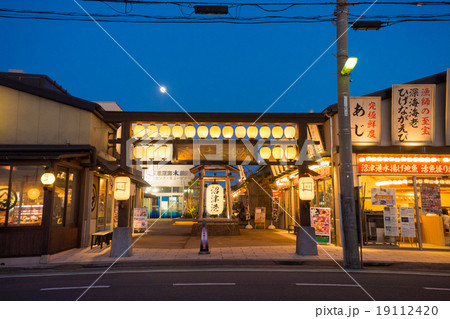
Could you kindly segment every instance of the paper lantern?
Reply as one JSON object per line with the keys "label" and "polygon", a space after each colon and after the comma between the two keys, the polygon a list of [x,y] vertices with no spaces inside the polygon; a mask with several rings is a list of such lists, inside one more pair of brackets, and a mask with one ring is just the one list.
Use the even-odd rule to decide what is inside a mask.
{"label": "paper lantern", "polygon": [[222,130],[222,135],[223,133],[224,138],[229,139],[233,137],[234,130],[233,129],[231,126],[225,126]]}
{"label": "paper lantern", "polygon": [[203,139],[207,137],[208,135],[208,131],[209,133],[208,127],[207,127],[203,125],[199,126],[197,130],[197,135],[198,133],[199,138]]}
{"label": "paper lantern", "polygon": [[221,134],[221,130],[219,126],[215,125],[210,128],[210,136],[214,139],[215,139],[219,138]]}
{"label": "paper lantern", "polygon": [[264,146],[262,147],[261,148],[259,152],[261,157],[261,158],[265,160],[269,159],[272,153],[271,149],[269,147],[265,146]]}
{"label": "paper lantern", "polygon": [[286,158],[289,160],[294,160],[297,155],[297,147],[295,146],[288,146],[286,149]]}
{"label": "paper lantern", "polygon": [[146,154],[146,159],[149,160],[154,160],[155,156],[156,147],[153,145],[151,145],[147,147]]}
{"label": "paper lantern", "polygon": [[178,139],[182,137],[183,133],[183,127],[182,127],[179,125],[175,125],[172,129],[172,134],[175,139]]}
{"label": "paper lantern", "polygon": [[262,139],[266,139],[270,138],[271,132],[271,131],[270,127],[266,126],[264,126],[260,128],[260,136]]}
{"label": "paper lantern", "polygon": [[160,136],[163,138],[168,138],[170,136],[171,130],[169,126],[167,125],[162,125],[159,129]]}
{"label": "paper lantern", "polygon": [[146,130],[144,126],[140,124],[136,124],[133,129],[133,133],[136,138],[141,138],[145,136],[146,132]]}
{"label": "paper lantern", "polygon": [[223,187],[218,184],[211,184],[207,187],[206,192],[206,197],[205,204],[207,213],[211,215],[219,215],[223,212],[224,206],[224,191]]}
{"label": "paper lantern", "polygon": [[253,139],[257,137],[258,133],[258,128],[254,126],[249,126],[247,129],[247,136],[251,139]]}
{"label": "paper lantern", "polygon": [[134,156],[136,159],[140,159],[145,157],[146,151],[144,146],[138,145],[139,146],[135,146],[133,150]]}
{"label": "paper lantern", "polygon": [[276,126],[272,128],[272,135],[274,139],[281,139],[283,135],[283,128],[280,126]]}
{"label": "paper lantern", "polygon": [[35,200],[39,198],[40,194],[40,193],[39,189],[35,188],[32,188],[28,190],[27,194],[29,199],[31,200]]}
{"label": "paper lantern", "polygon": [[286,126],[284,130],[284,134],[286,138],[291,139],[295,138],[296,132],[296,131],[295,127],[291,126]]}
{"label": "paper lantern", "polygon": [[120,176],[115,178],[114,191],[114,198],[117,200],[128,200],[130,196],[131,182],[130,178],[126,176]]}
{"label": "paper lantern", "polygon": [[283,151],[281,147],[279,146],[275,146],[272,150],[272,154],[274,159],[278,160],[282,159],[283,155]]}
{"label": "paper lantern", "polygon": [[235,132],[236,138],[241,139],[245,138],[247,131],[245,127],[240,125],[236,127]]}
{"label": "paper lantern", "polygon": [[189,125],[185,127],[185,134],[186,138],[187,138],[191,139],[195,137],[196,131],[195,127],[191,125]]}
{"label": "paper lantern", "polygon": [[310,177],[301,177],[298,182],[299,188],[299,196],[301,200],[313,200],[314,198],[314,180]]}
{"label": "paper lantern", "polygon": [[54,183],[56,179],[54,174],[50,172],[45,172],[41,177],[41,181],[45,186],[49,186],[53,184]]}
{"label": "paper lantern", "polygon": [[156,125],[149,125],[147,128],[147,136],[151,138],[153,138],[157,137],[158,133],[158,129]]}
{"label": "paper lantern", "polygon": [[168,148],[167,145],[161,145],[158,149],[158,153],[160,158],[163,159],[167,159],[168,155],[167,153],[169,152],[167,152]]}

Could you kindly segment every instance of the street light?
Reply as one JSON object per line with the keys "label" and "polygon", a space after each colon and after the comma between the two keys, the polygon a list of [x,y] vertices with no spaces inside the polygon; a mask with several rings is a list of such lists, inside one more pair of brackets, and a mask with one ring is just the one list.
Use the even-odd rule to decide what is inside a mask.
{"label": "street light", "polygon": [[378,30],[383,27],[384,27],[382,21],[357,21],[350,25],[353,30]]}
{"label": "street light", "polygon": [[357,63],[357,60],[359,60],[355,57],[349,57],[346,61],[344,65],[344,66],[341,71],[341,75],[347,75],[353,70]]}

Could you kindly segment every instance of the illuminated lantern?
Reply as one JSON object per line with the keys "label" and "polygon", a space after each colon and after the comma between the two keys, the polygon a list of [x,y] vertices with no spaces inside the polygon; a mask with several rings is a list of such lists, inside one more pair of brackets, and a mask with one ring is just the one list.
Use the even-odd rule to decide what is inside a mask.
{"label": "illuminated lantern", "polygon": [[210,136],[214,139],[215,139],[219,138],[221,134],[221,130],[219,126],[215,125],[210,128]]}
{"label": "illuminated lantern", "polygon": [[253,139],[257,137],[258,133],[258,128],[254,126],[249,126],[247,129],[247,136],[251,139]]}
{"label": "illuminated lantern", "polygon": [[52,185],[55,181],[56,179],[54,174],[50,172],[45,172],[41,177],[41,181],[43,185],[48,186]]}
{"label": "illuminated lantern", "polygon": [[135,159],[140,159],[144,157],[146,152],[144,151],[146,151],[144,146],[138,145],[139,146],[135,146],[133,151]]}
{"label": "illuminated lantern", "polygon": [[222,135],[223,133],[224,138],[228,139],[232,138],[234,132],[233,127],[229,126],[224,126],[222,130]]}
{"label": "illuminated lantern", "polygon": [[274,159],[279,160],[283,157],[283,151],[281,147],[279,146],[275,146],[272,150],[272,154],[274,158]]}
{"label": "illuminated lantern", "polygon": [[284,130],[284,134],[286,138],[291,139],[295,138],[296,131],[295,127],[291,126],[286,126]]}
{"label": "illuminated lantern", "polygon": [[283,136],[283,128],[279,126],[276,126],[272,128],[272,135],[274,138],[275,139],[281,139]]}
{"label": "illuminated lantern", "polygon": [[186,138],[192,139],[192,137],[193,139],[196,133],[196,130],[194,126],[190,125],[189,125],[185,127],[185,134]]}
{"label": "illuminated lantern", "polygon": [[203,125],[199,126],[197,130],[197,135],[198,133],[199,138],[203,139],[207,137],[208,135],[208,131],[209,133],[208,127],[207,127]]}
{"label": "illuminated lantern", "polygon": [[148,137],[153,138],[157,137],[158,133],[158,129],[156,125],[149,125],[147,128],[147,133]]}
{"label": "illuminated lantern", "polygon": [[168,138],[170,136],[171,130],[169,126],[167,125],[162,125],[159,129],[160,136],[164,138]]}
{"label": "illuminated lantern", "polygon": [[172,129],[172,134],[175,139],[178,139],[182,137],[183,133],[183,128],[179,125],[175,125]]}
{"label": "illuminated lantern", "polygon": [[39,198],[40,194],[40,193],[39,189],[35,188],[32,188],[28,190],[27,194],[29,199],[31,200],[35,200]]}
{"label": "illuminated lantern", "polygon": [[270,127],[266,126],[264,126],[260,128],[260,136],[262,139],[266,139],[270,138],[271,132],[271,131]]}
{"label": "illuminated lantern", "polygon": [[224,191],[223,187],[218,184],[213,183],[208,186],[206,190],[206,199],[205,204],[207,213],[210,215],[219,215],[223,212],[224,206]]}
{"label": "illuminated lantern", "polygon": [[133,133],[136,138],[141,138],[145,136],[146,131],[144,126],[140,124],[136,124],[133,129]]}
{"label": "illuminated lantern", "polygon": [[297,155],[297,147],[295,146],[288,146],[286,149],[286,158],[289,160],[294,160]]}
{"label": "illuminated lantern", "polygon": [[241,139],[245,138],[247,131],[245,127],[241,125],[240,125],[236,127],[235,132],[236,138]]}
{"label": "illuminated lantern", "polygon": [[310,177],[301,177],[298,182],[299,188],[299,196],[301,200],[313,200],[314,198],[314,180]]}
{"label": "illuminated lantern", "polygon": [[130,178],[126,176],[120,176],[115,178],[114,191],[114,198],[117,200],[128,200],[130,196],[131,182]]}
{"label": "illuminated lantern", "polygon": [[262,159],[266,160],[270,158],[272,152],[270,148],[266,146],[265,146],[261,147],[261,148],[259,152]]}
{"label": "illuminated lantern", "polygon": [[147,147],[146,158],[148,160],[154,160],[155,156],[156,147],[153,145],[151,145]]}
{"label": "illuminated lantern", "polygon": [[168,156],[167,151],[167,145],[161,145],[158,149],[158,153],[161,159],[167,159]]}

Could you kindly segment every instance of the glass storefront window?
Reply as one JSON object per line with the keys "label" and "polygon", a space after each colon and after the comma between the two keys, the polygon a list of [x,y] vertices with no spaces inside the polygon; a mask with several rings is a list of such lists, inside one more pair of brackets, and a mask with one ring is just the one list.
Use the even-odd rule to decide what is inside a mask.
{"label": "glass storefront window", "polygon": [[54,194],[53,201],[52,224],[54,226],[71,226],[75,225],[77,221],[78,211],[78,172],[68,168],[58,167],[55,173],[56,178],[53,189]]}
{"label": "glass storefront window", "polygon": [[42,221],[44,190],[40,181],[40,178],[44,171],[44,166],[0,166],[0,226],[5,226],[6,218],[8,214],[7,226],[40,226]]}

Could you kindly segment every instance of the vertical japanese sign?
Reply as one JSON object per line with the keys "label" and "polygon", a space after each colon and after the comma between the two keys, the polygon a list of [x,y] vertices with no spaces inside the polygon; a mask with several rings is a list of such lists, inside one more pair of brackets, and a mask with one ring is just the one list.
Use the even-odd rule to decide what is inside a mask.
{"label": "vertical japanese sign", "polygon": [[224,192],[223,187],[218,184],[211,184],[207,187],[206,192],[206,209],[209,215],[219,215],[223,212],[224,206]]}
{"label": "vertical japanese sign", "polygon": [[279,200],[281,196],[281,191],[277,190],[272,190],[272,219],[274,222],[278,221],[279,215]]}
{"label": "vertical japanese sign", "polygon": [[414,214],[414,208],[412,207],[399,207],[400,215],[401,236],[406,237],[416,237],[415,229]]}
{"label": "vertical japanese sign", "polygon": [[430,185],[420,184],[420,190],[422,214],[432,213],[430,214],[440,214],[441,212],[440,185]]}
{"label": "vertical japanese sign", "polygon": [[352,133],[352,144],[378,144],[380,141],[380,121],[381,101],[381,97],[352,97],[350,100],[350,109]]}
{"label": "vertical japanese sign", "polygon": [[395,207],[384,207],[383,210],[384,224],[385,236],[399,236],[398,221],[397,212],[397,208]]}
{"label": "vertical japanese sign", "polygon": [[417,84],[415,85],[393,85],[392,92],[392,144],[422,143],[428,144],[433,142],[433,133],[435,85],[423,85]]}

